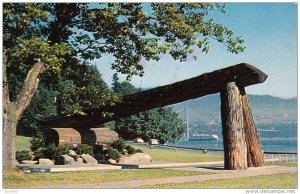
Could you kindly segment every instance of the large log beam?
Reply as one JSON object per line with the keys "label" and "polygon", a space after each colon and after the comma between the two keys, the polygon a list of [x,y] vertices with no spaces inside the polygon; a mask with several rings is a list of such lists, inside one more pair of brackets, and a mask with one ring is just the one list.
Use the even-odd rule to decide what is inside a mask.
{"label": "large log beam", "polygon": [[[264,82],[268,76],[258,69],[245,63],[232,66],[201,75],[190,79],[159,87],[145,91],[126,96],[123,97],[121,102],[114,106],[108,106],[97,109],[88,109],[83,111],[87,114],[85,115],[70,115],[41,119],[45,121],[47,126],[55,127],[56,126],[63,127],[73,126],[77,124],[86,125],[87,127],[91,127],[99,125],[109,121],[130,116],[134,114],[148,110],[173,104],[192,99],[211,94],[218,93],[221,91],[223,86],[230,82],[235,82],[240,87],[244,87]],[[113,117],[103,117],[103,112],[109,112],[113,113]]]}

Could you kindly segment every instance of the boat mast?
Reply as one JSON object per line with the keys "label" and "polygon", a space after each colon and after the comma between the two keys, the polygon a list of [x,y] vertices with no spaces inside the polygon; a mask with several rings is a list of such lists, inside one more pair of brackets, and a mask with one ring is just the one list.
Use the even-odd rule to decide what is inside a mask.
{"label": "boat mast", "polygon": [[186,122],[187,134],[186,137],[188,141],[189,139],[189,130],[188,117],[188,108],[186,108]]}

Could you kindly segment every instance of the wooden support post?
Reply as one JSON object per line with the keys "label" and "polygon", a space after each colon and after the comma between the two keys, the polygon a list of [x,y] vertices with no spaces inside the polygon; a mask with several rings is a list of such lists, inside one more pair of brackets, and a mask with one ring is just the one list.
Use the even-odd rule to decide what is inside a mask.
{"label": "wooden support post", "polygon": [[244,130],[242,105],[239,90],[235,83],[236,82],[228,82],[221,92],[221,107],[222,127],[224,150],[224,157],[225,169],[231,170],[246,169],[247,167],[247,149],[245,139]]}
{"label": "wooden support post", "polygon": [[259,134],[256,128],[252,114],[251,107],[245,91],[245,90],[244,86],[238,89],[240,89],[242,106],[243,111],[244,125],[244,130],[247,147],[247,157],[248,167],[259,167],[264,165],[264,156],[261,144],[259,138]]}

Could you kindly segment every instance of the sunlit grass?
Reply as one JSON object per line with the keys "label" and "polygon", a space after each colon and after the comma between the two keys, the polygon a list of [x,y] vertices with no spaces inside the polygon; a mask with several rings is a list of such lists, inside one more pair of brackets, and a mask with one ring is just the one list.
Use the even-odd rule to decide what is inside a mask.
{"label": "sunlit grass", "polygon": [[74,188],[76,188],[76,184],[95,184],[99,183],[117,181],[136,180],[136,179],[140,180],[152,178],[161,178],[181,176],[185,176],[202,175],[208,173],[196,171],[188,171],[172,169],[131,169],[129,170],[113,170],[91,171],[68,172],[58,173],[46,173],[30,174],[26,174],[20,171],[8,171],[4,172],[3,177],[3,182],[4,188],[24,188],[32,186],[55,185],[74,184]]}
{"label": "sunlit grass", "polygon": [[225,179],[207,181],[197,182],[175,183],[167,184],[163,184],[151,186],[143,186],[139,188],[160,188],[158,189],[167,188],[184,188],[188,189],[205,188],[241,188],[246,189],[246,188],[250,189],[261,188],[275,188],[296,189],[297,187],[297,173],[293,173],[289,174],[279,174],[262,176],[248,177],[241,178]]}
{"label": "sunlit grass", "polygon": [[272,162],[274,163],[270,162],[268,162],[265,164],[269,166],[269,165],[273,165],[284,166],[293,167],[297,167],[298,163],[297,165],[297,162]]}
{"label": "sunlit grass", "polygon": [[219,161],[223,161],[223,154],[215,153],[211,153],[203,154],[199,151],[200,152],[192,151],[178,151],[180,150],[175,151],[174,149],[160,149],[156,148],[152,149],[145,148],[135,145],[133,145],[135,148],[142,149],[144,153],[146,153],[150,155],[151,156],[153,160],[158,161],[177,162],[204,162]]}

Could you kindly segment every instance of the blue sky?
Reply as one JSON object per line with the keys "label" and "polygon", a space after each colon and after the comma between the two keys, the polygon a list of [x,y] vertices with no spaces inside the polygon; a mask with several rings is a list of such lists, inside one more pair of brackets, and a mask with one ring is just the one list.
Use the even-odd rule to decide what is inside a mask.
{"label": "blue sky", "polygon": [[[163,56],[159,62],[149,61],[142,61],[145,71],[144,77],[134,77],[131,82],[137,87],[149,88],[173,83],[182,80],[197,76],[203,73],[208,72],[228,66],[244,62],[251,64],[262,70],[269,76],[265,83],[247,87],[247,93],[262,95],[266,94],[284,98],[297,97],[297,5],[293,3],[227,3],[227,13],[225,14],[216,12],[212,13],[211,17],[233,30],[236,35],[241,35],[245,40],[246,51],[237,55],[228,52],[225,46],[212,41],[211,47],[212,51],[208,54],[204,54],[199,51],[195,53],[198,57],[197,62],[192,59],[182,63],[173,60],[168,56]],[[109,65],[113,60],[110,56],[106,56],[101,59],[94,62],[100,71],[104,80],[110,85],[113,72]]]}

